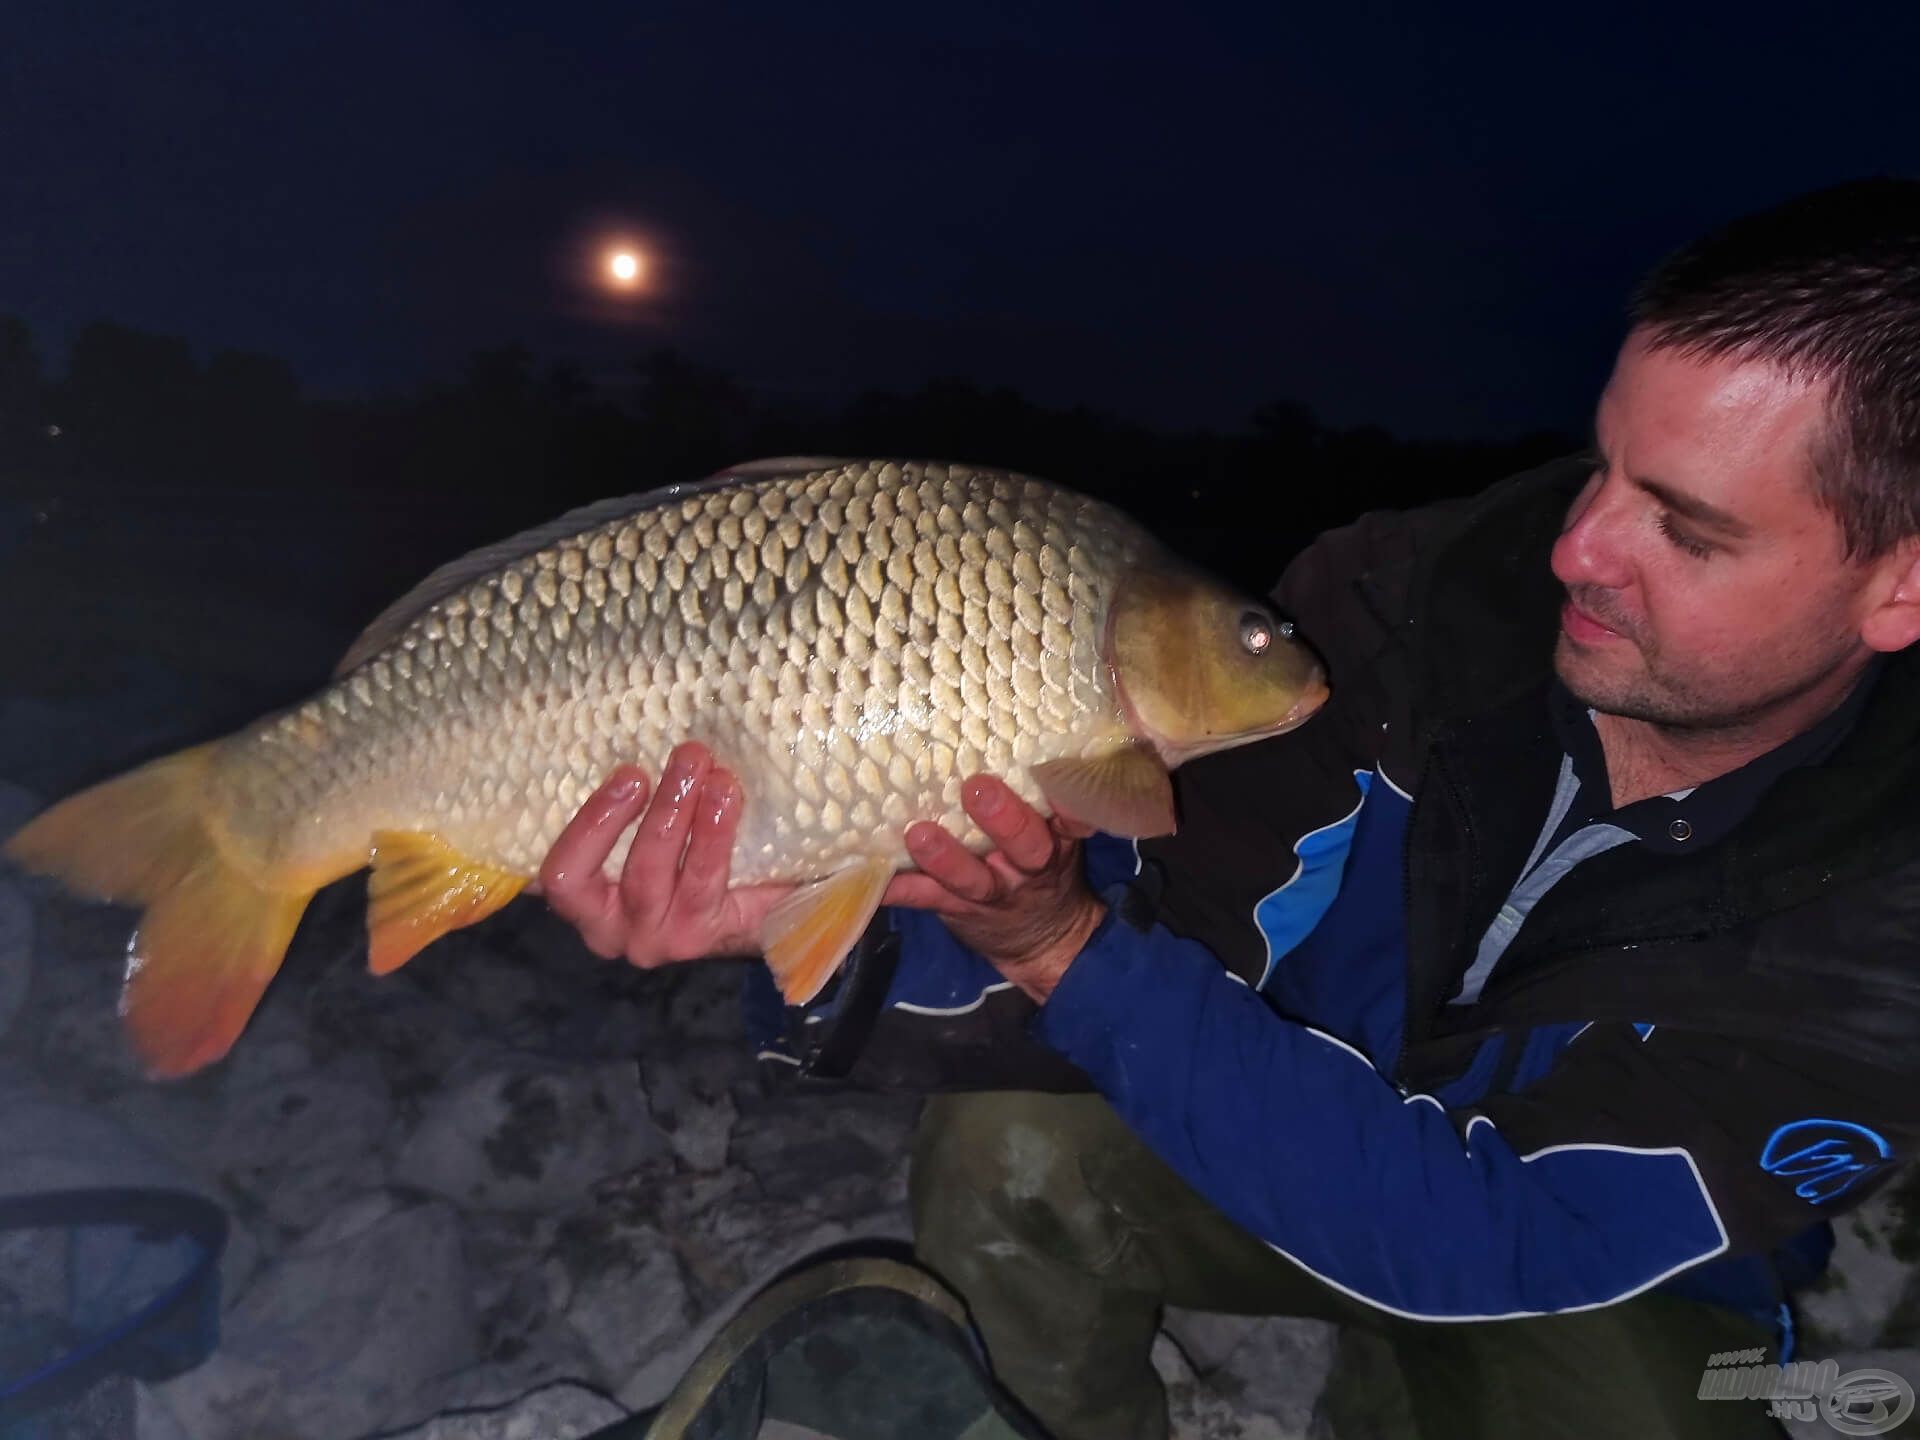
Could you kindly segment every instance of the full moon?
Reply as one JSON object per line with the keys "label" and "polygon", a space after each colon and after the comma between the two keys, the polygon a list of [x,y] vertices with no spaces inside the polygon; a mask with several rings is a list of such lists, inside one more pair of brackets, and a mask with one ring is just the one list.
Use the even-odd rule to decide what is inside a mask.
{"label": "full moon", "polygon": [[641,269],[641,258],[632,251],[619,251],[609,257],[608,266],[611,276],[617,281],[623,284],[630,284],[638,279]]}

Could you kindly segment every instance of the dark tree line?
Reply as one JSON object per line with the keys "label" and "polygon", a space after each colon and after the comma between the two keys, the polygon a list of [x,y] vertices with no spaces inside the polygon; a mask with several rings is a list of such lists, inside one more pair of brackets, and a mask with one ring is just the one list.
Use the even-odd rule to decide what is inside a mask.
{"label": "dark tree line", "polygon": [[668,350],[645,356],[617,375],[589,377],[569,364],[542,364],[517,344],[474,354],[459,377],[404,395],[348,402],[305,397],[290,365],[273,356],[223,350],[200,362],[186,340],[98,322],[76,336],[61,374],[51,371],[24,322],[0,315],[0,498],[15,508],[65,496],[98,506],[129,495],[217,507],[222,497],[329,496],[350,511],[357,498],[405,496],[445,504],[451,544],[479,543],[584,501],[697,478],[741,459],[790,454],[942,458],[1000,465],[1058,480],[1125,505],[1183,549],[1250,585],[1267,584],[1290,551],[1319,531],[1371,508],[1403,506],[1474,489],[1573,446],[1565,437],[1541,434],[1479,443],[1407,442],[1374,428],[1337,429],[1287,401],[1263,406],[1238,433],[1156,431],[1093,410],[1045,408],[1012,391],[957,379],[935,381],[912,393],[867,393],[830,412],[806,414],[771,404],[725,375]]}

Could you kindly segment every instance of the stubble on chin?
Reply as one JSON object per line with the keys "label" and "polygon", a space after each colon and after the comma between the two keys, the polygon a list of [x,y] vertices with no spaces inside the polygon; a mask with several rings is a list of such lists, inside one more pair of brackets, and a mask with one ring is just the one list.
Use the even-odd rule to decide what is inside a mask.
{"label": "stubble on chin", "polygon": [[1651,681],[1644,671],[1636,675],[1610,677],[1572,640],[1563,633],[1557,640],[1553,659],[1554,671],[1569,693],[1581,704],[1602,713],[1662,725],[1686,722],[1676,718],[1677,707],[1670,703],[1662,706],[1650,693]]}

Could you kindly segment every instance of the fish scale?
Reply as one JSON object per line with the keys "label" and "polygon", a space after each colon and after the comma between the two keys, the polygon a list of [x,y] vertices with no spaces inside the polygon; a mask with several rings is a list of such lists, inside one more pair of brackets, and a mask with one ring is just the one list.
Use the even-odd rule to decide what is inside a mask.
{"label": "fish scale", "polygon": [[[976,847],[985,840],[960,809],[960,780],[979,768],[1003,772],[1027,800],[1041,799],[1024,768],[1038,759],[1091,754],[1125,734],[1125,718],[1096,658],[1110,583],[1144,547],[1136,526],[1106,505],[1032,480],[960,467],[870,464],[746,482],[668,501],[551,544],[421,614],[388,648],[305,706],[234,740],[273,775],[278,805],[236,793],[228,825],[275,863],[317,862],[349,837],[386,829],[433,829],[464,855],[531,873],[584,799],[617,763],[636,762],[655,774],[676,741],[698,737],[740,778],[747,802],[733,870],[740,882],[824,876],[856,857],[908,864],[900,832],[912,819],[940,819]],[[328,793],[334,824],[302,823]],[[523,756],[503,786],[491,760]],[[1024,605],[1016,575],[1041,585]],[[479,664],[466,660],[491,617]],[[625,840],[609,860],[610,874],[624,861]]]}

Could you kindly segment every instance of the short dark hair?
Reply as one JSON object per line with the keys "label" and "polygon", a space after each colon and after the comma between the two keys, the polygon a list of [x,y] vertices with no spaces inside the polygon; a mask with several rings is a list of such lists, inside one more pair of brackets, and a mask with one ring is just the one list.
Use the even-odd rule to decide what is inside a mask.
{"label": "short dark hair", "polygon": [[1770,362],[1830,385],[1831,427],[1813,457],[1815,495],[1839,520],[1848,558],[1874,559],[1920,531],[1920,180],[1877,178],[1837,185],[1734,221],[1667,258],[1648,275],[1633,297],[1631,316],[1655,346],[1704,357],[1731,356]]}

